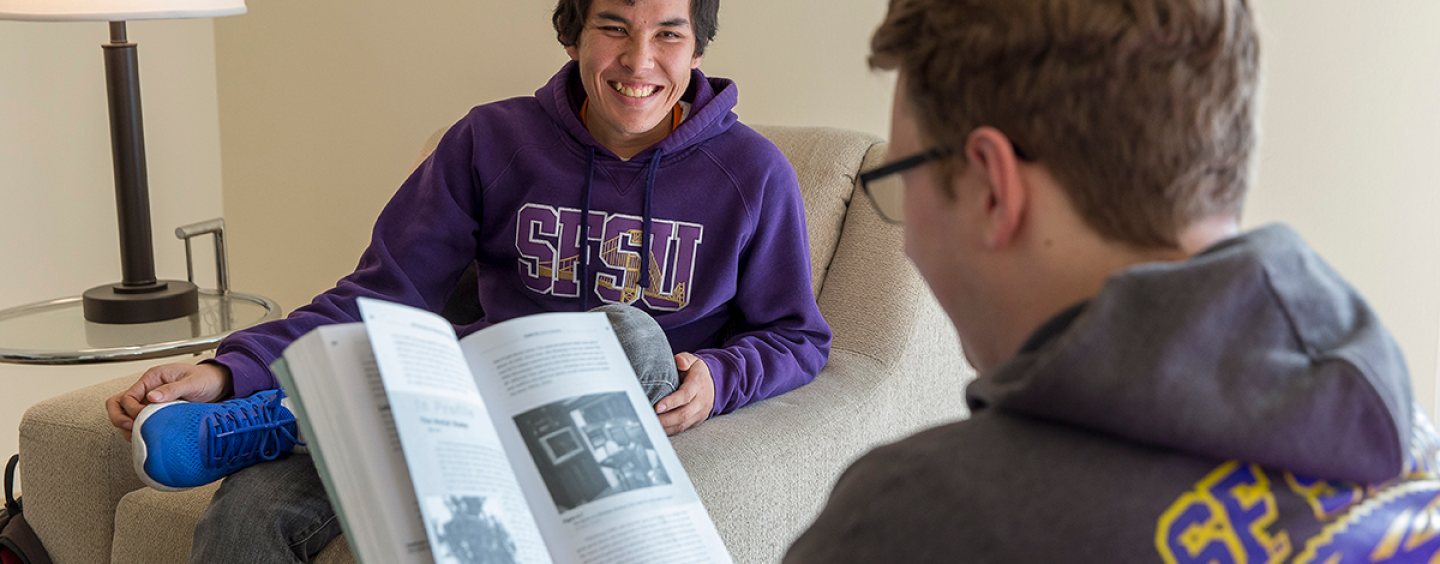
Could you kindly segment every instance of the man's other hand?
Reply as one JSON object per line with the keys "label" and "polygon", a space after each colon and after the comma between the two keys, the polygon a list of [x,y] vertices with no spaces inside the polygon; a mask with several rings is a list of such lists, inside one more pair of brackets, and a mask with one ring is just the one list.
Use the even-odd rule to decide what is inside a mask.
{"label": "man's other hand", "polygon": [[659,419],[667,435],[675,435],[699,424],[709,417],[715,400],[715,387],[709,368],[701,359],[690,353],[675,354],[676,365],[681,377],[681,386],[673,393],[661,399],[655,406]]}
{"label": "man's other hand", "polygon": [[217,364],[206,364],[194,365],[181,363],[156,366],[146,371],[137,382],[128,389],[108,399],[105,404],[111,423],[122,431],[126,440],[130,440],[135,417],[149,404],[180,400],[195,402],[213,402],[232,396],[232,381],[229,369]]}

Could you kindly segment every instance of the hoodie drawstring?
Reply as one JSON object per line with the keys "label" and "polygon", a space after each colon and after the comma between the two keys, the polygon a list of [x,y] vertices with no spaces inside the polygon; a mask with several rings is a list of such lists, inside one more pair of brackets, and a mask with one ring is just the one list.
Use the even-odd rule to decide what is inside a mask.
{"label": "hoodie drawstring", "polygon": [[591,208],[591,196],[595,166],[595,147],[589,147],[587,173],[583,193],[583,204],[580,225],[579,255],[576,259],[579,263],[579,273],[576,280],[578,289],[582,298],[582,312],[589,311],[588,300],[590,292],[588,286],[589,232],[589,219]]}
{"label": "hoodie drawstring", "polygon": [[650,248],[652,228],[652,203],[655,180],[659,165],[664,153],[663,149],[657,149],[651,159],[646,186],[644,203],[642,237],[642,248],[641,252],[642,258],[639,286],[648,289],[651,284],[649,262],[651,258]]}
{"label": "hoodie drawstring", "polygon": [[[589,311],[588,265],[589,253],[589,219],[591,211],[591,198],[595,166],[596,152],[594,147],[589,147],[587,173],[584,188],[580,230],[579,271],[576,279],[582,300],[582,307],[580,311]],[[643,219],[641,249],[641,263],[639,287],[647,289],[651,286],[650,271],[652,220],[652,201],[656,176],[664,151],[658,148],[649,163],[643,206]]]}

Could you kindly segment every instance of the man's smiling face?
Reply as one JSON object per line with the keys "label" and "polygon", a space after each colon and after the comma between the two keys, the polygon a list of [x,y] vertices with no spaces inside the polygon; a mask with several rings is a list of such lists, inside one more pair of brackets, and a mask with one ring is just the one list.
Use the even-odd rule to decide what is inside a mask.
{"label": "man's smiling face", "polygon": [[588,97],[587,126],[596,140],[621,156],[630,156],[664,138],[669,132],[668,118],[673,107],[688,87],[692,70],[700,65],[701,57],[695,55],[696,41],[691,24],[689,0],[594,0],[577,44],[565,48],[571,58],[578,61],[581,78]]}

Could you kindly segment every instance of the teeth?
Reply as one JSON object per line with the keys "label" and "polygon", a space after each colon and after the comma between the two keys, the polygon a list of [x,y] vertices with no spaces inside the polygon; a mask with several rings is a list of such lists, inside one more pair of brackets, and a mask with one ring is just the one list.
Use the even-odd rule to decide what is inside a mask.
{"label": "teeth", "polygon": [[626,96],[633,97],[647,97],[651,95],[657,90],[657,86],[651,85],[638,88],[631,88],[619,83],[612,82],[611,84],[614,89]]}

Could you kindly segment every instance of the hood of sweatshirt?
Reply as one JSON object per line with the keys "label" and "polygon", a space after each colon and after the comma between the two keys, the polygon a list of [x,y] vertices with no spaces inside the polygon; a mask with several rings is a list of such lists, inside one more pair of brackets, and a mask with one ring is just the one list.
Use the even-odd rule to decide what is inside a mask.
{"label": "hood of sweatshirt", "polygon": [[1399,348],[1363,299],[1288,227],[1270,226],[1227,240],[1184,262],[1140,264],[1112,276],[1093,299],[1058,316],[1037,332],[1016,357],[981,376],[966,391],[971,410],[995,409],[1075,426],[1145,444],[1218,459],[1238,459],[1321,478],[1377,483],[1399,476],[1406,466],[1415,409],[1406,368]]}
{"label": "hood of sweatshirt", "polygon": [[[628,161],[646,163],[646,177],[642,218],[640,288],[650,288],[650,244],[653,227],[652,203],[657,172],[666,159],[680,158],[703,142],[727,131],[739,119],[732,111],[738,100],[738,92],[732,80],[721,78],[709,78],[697,69],[692,69],[689,86],[680,99],[691,106],[685,120],[662,140],[631,157]],[[594,177],[597,166],[614,166],[623,159],[594,139],[581,118],[580,109],[587,96],[579,75],[578,63],[572,60],[534,94],[545,112],[575,140],[587,150],[588,169],[579,207],[582,211],[581,217],[589,217]],[[579,280],[587,280],[589,266],[586,261],[580,261]],[[590,223],[582,221],[580,240],[588,240]],[[582,310],[588,310],[590,306],[587,293],[582,299]]]}

